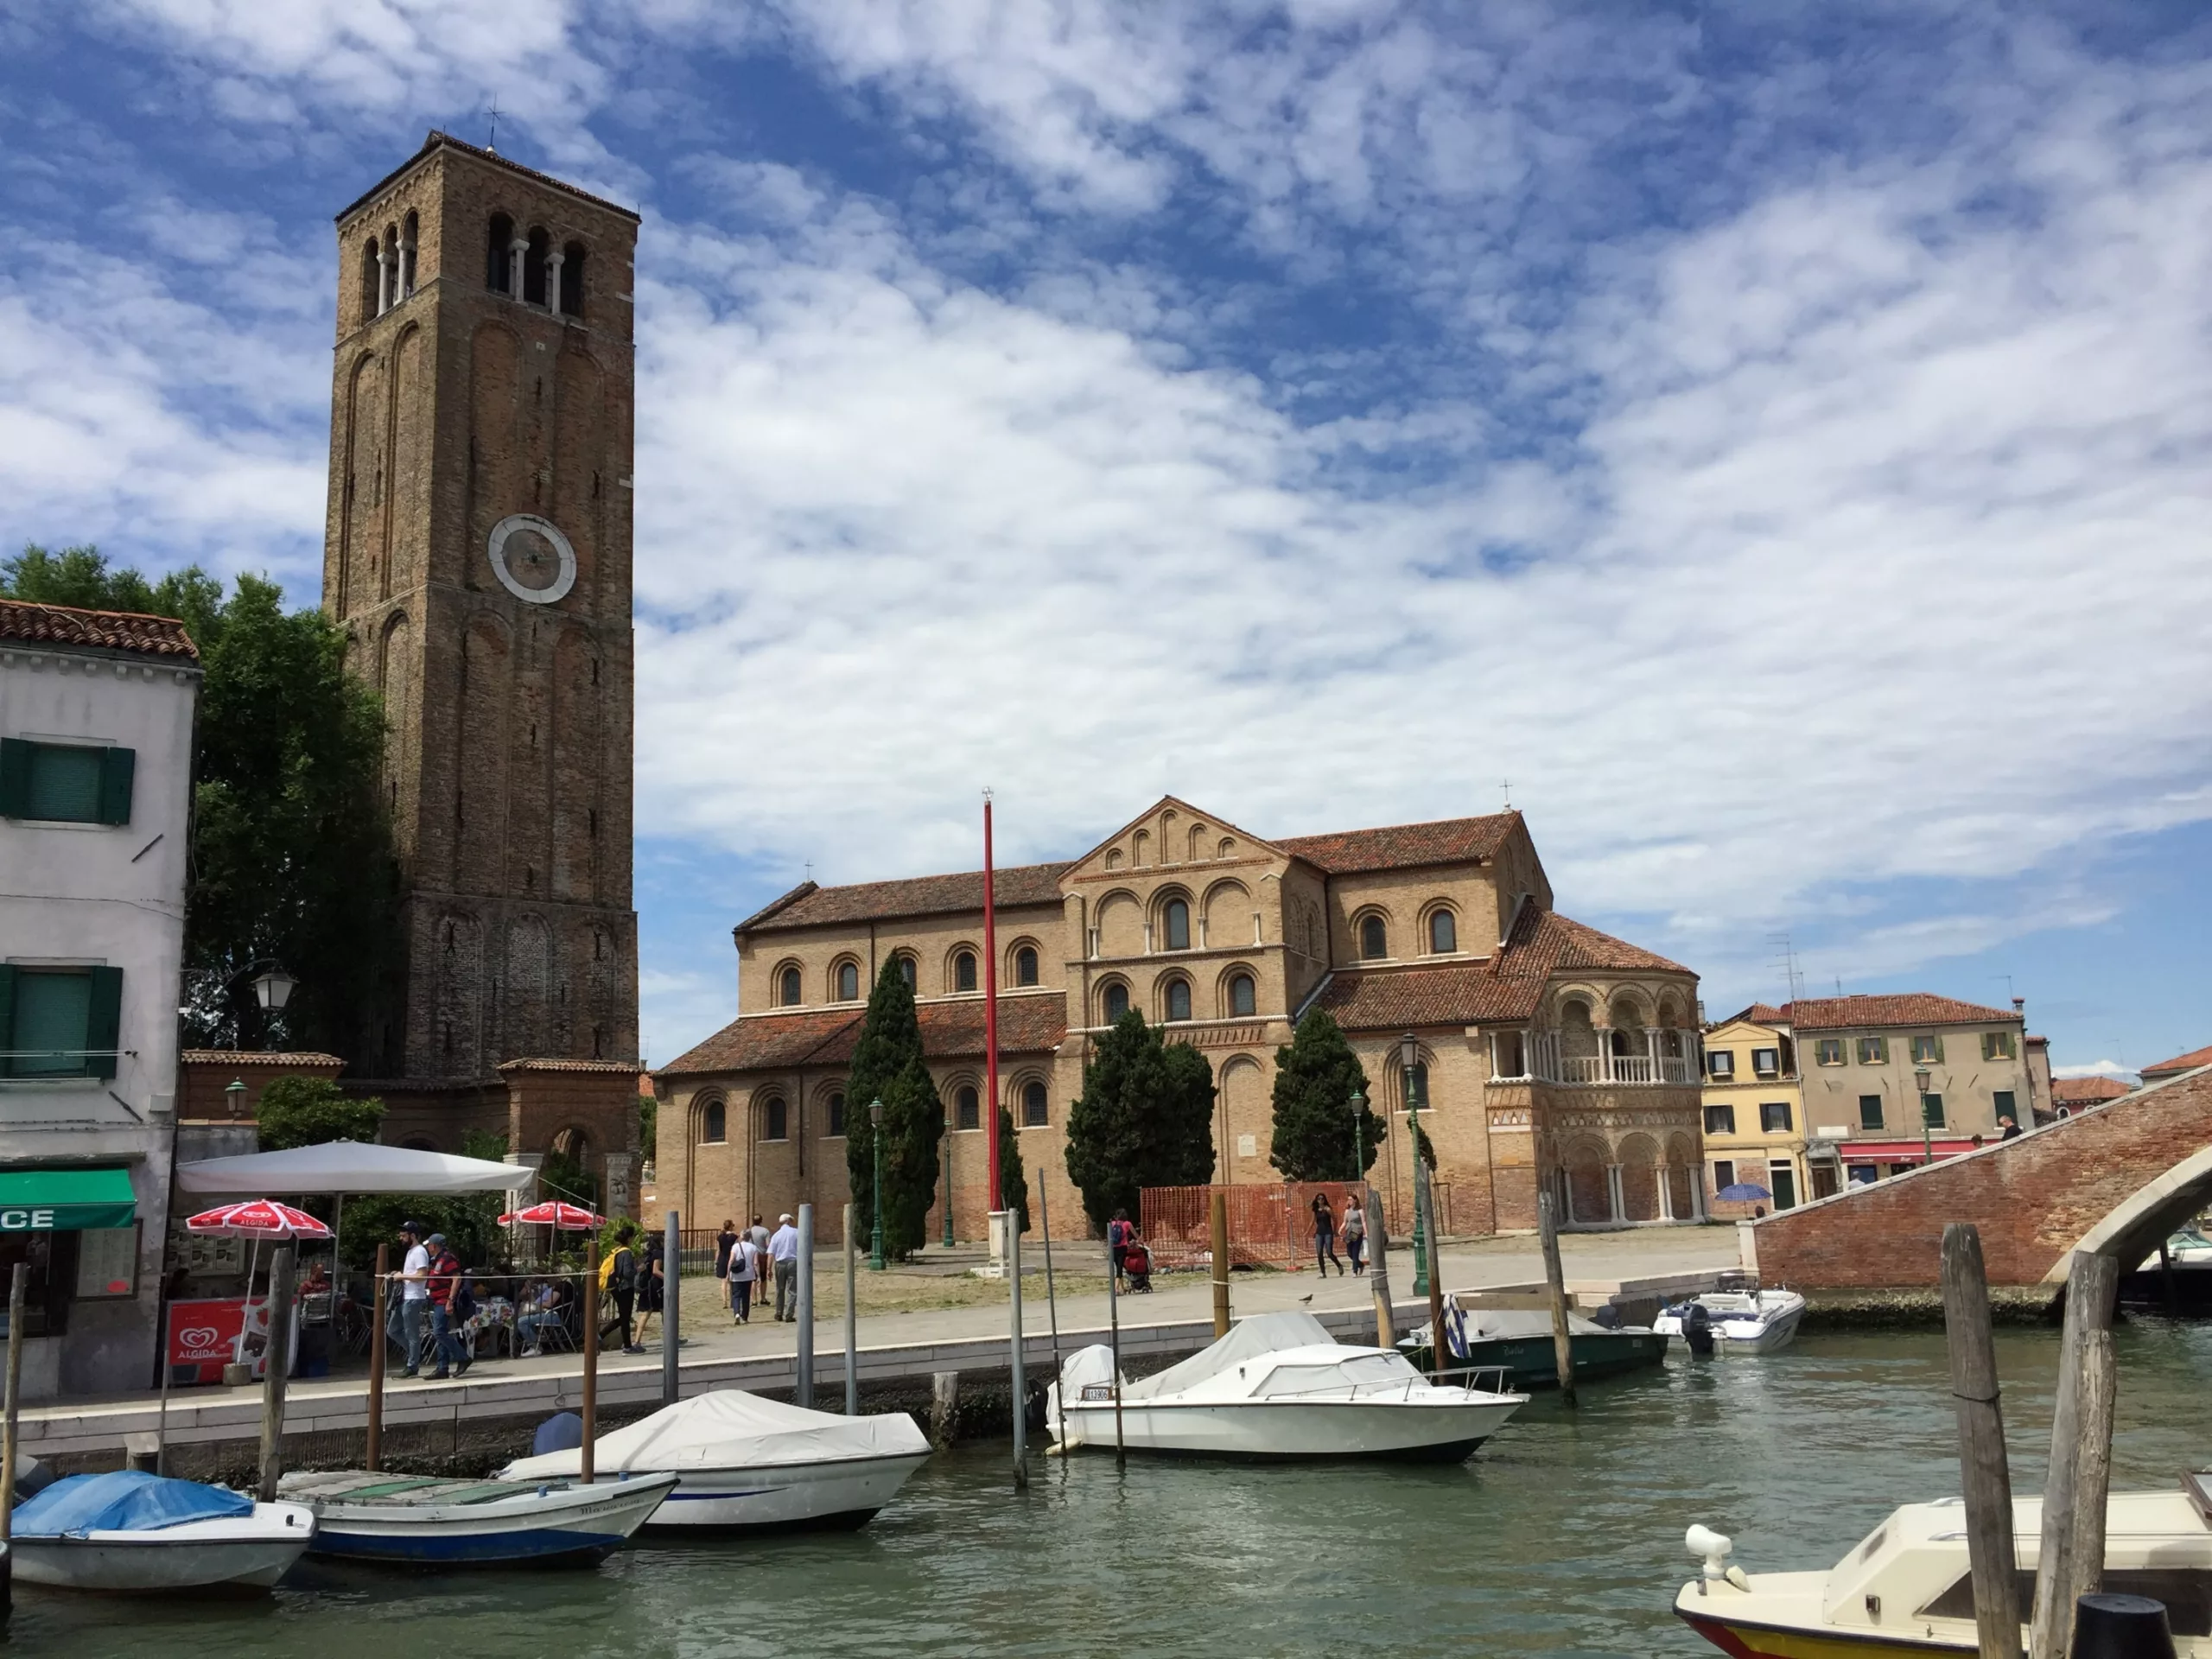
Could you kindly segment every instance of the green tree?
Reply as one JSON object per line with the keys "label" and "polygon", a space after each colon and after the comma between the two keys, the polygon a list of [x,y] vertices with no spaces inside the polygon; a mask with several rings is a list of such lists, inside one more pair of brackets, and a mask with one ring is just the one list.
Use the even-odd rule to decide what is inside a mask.
{"label": "green tree", "polygon": [[1001,1104],[997,1114],[1001,1201],[1018,1214],[1020,1231],[1027,1232],[1032,1227],[1026,1172],[1011,1112]]}
{"label": "green tree", "polygon": [[57,554],[32,543],[14,558],[0,561],[0,595],[42,603],[168,617],[182,620],[194,641],[206,651],[220,626],[222,584],[195,564],[149,583],[135,569],[110,569],[106,557],[93,545],[68,546]]}
{"label": "green tree", "polygon": [[1085,1070],[1083,1094],[1069,1109],[1065,1161],[1069,1175],[1083,1195],[1085,1211],[1100,1232],[1118,1209],[1137,1214],[1141,1187],[1198,1185],[1211,1181],[1215,1159],[1211,1130],[1216,1088],[1205,1057],[1185,1043],[1169,1044],[1132,1008],[1101,1039]]}
{"label": "green tree", "polygon": [[257,1105],[258,1145],[264,1151],[316,1145],[335,1141],[374,1141],[387,1109],[381,1098],[349,1096],[330,1078],[297,1074],[276,1077],[264,1088]]}
{"label": "green tree", "polygon": [[544,1154],[538,1168],[538,1197],[544,1199],[555,1199],[596,1210],[598,1205],[598,1184],[583,1164],[564,1151],[556,1148]]}
{"label": "green tree", "polygon": [[656,1156],[658,1104],[657,1096],[641,1092],[639,1096],[639,1155],[643,1160],[652,1161]]}
{"label": "green tree", "polygon": [[[944,1109],[925,1062],[913,996],[895,958],[886,962],[869,1001],[847,1082],[845,1125],[849,1190],[872,1228],[876,1136],[882,1136],[883,1223],[886,1251],[903,1262],[926,1242],[926,1221],[938,1189],[939,1142],[944,1132]],[[870,1120],[869,1105],[880,1100],[883,1118],[880,1130]]]}
{"label": "green tree", "polygon": [[1366,1161],[1354,1171],[1355,1129],[1350,1102],[1355,1092],[1365,1096],[1369,1084],[1360,1061],[1331,1014],[1316,1007],[1300,1020],[1290,1044],[1277,1049],[1270,1160],[1287,1179],[1298,1182],[1355,1179],[1373,1164],[1389,1129],[1384,1121],[1363,1103],[1357,1136]]}

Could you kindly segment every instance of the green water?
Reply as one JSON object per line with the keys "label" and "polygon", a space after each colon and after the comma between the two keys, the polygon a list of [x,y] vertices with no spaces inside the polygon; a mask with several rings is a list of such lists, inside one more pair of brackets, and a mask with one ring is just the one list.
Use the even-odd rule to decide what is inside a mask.
{"label": "green water", "polygon": [[[594,1572],[494,1575],[316,1573],[256,1605],[119,1606],[21,1588],[8,1646],[86,1659],[183,1656],[658,1655],[1251,1654],[1710,1655],[1668,1611],[1692,1563],[1679,1541],[1692,1520],[1732,1533],[1749,1570],[1826,1567],[1897,1503],[1956,1491],[1952,1420],[1939,1334],[1812,1336],[1768,1358],[1696,1363],[1676,1354],[1663,1370],[1591,1387],[1577,1414],[1541,1395],[1465,1466],[1443,1470],[1133,1463],[1120,1477],[1109,1456],[1037,1460],[1028,1495],[1012,1494],[1005,1446],[966,1447],[934,1458],[893,1505],[861,1534],[633,1547]],[[2116,1484],[2168,1487],[2183,1467],[2212,1463],[2203,1382],[2212,1372],[2212,1328],[2141,1319],[2122,1330]],[[2056,1351],[2055,1333],[2018,1331],[1998,1337],[2017,1484],[2040,1490]]]}

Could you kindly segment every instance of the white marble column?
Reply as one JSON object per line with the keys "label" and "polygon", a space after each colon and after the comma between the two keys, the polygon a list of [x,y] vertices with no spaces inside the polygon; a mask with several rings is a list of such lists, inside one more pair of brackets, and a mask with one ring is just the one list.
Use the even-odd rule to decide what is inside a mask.
{"label": "white marble column", "polygon": [[378,273],[378,286],[377,315],[380,316],[391,308],[392,299],[395,256],[381,240],[378,243],[377,259]]}
{"label": "white marble column", "polygon": [[559,278],[565,255],[556,248],[550,251],[547,256],[545,277],[546,288],[545,303],[549,310],[559,312]]}
{"label": "white marble column", "polygon": [[519,302],[524,298],[524,264],[529,245],[526,238],[518,237],[510,243],[509,254],[510,297]]}
{"label": "white marble column", "polygon": [[1617,1222],[1624,1218],[1625,1208],[1621,1166],[1618,1163],[1606,1165],[1608,1199],[1611,1212],[1607,1220]]}

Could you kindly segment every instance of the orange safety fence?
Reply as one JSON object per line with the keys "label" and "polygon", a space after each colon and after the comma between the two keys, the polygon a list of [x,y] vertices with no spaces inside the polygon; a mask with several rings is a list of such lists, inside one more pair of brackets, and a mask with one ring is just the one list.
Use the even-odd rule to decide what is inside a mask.
{"label": "orange safety fence", "polygon": [[[1147,1187],[1141,1190],[1139,1234],[1151,1252],[1155,1270],[1211,1267],[1211,1198],[1217,1191],[1226,1195],[1230,1265],[1294,1271],[1315,1264],[1313,1197],[1325,1195],[1340,1227],[1350,1182]],[[1340,1260],[1344,1250],[1340,1235],[1336,1244]]]}

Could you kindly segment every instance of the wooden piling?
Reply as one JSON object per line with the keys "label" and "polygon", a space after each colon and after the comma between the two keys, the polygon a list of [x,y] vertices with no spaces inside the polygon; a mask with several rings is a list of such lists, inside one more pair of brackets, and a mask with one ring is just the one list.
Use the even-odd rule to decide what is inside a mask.
{"label": "wooden piling", "polygon": [[1415,1200],[1421,1219],[1425,1224],[1427,1258],[1428,1301],[1430,1314],[1432,1374],[1440,1376],[1448,1364],[1448,1347],[1444,1325],[1441,1276],[1440,1239],[1428,1166],[1418,1155],[1414,1157]]}
{"label": "wooden piling", "polygon": [[389,1244],[379,1243],[376,1251],[373,1283],[373,1314],[368,1381],[365,1466],[369,1471],[379,1471],[388,1339],[385,1325],[388,1315]]}
{"label": "wooden piling", "polygon": [[2008,1465],[1994,1357],[1986,1273],[1978,1230],[1972,1224],[1951,1223],[1946,1226],[1942,1246],[1942,1275],[1950,1372],[1956,1418],[1973,1595],[1980,1659],[2020,1659],[2021,1618],[2014,1585],[2017,1562]]}
{"label": "wooden piling", "polygon": [[1012,1396],[1013,1464],[1014,1485],[1016,1491],[1026,1490],[1027,1484],[1027,1393],[1020,1252],[1020,1216],[1018,1210],[1010,1206],[1005,1213],[1006,1253],[1010,1294],[1010,1383]]}
{"label": "wooden piling", "polygon": [[802,1202],[797,1210],[798,1251],[796,1265],[797,1321],[794,1400],[796,1403],[806,1410],[814,1408],[815,1376],[813,1263],[815,1241],[812,1204]]}
{"label": "wooden piling", "polygon": [[1551,1312],[1556,1367],[1563,1404],[1571,1408],[1577,1407],[1569,1318],[1569,1305],[1565,1288],[1554,1194],[1542,1192],[1538,1198],[1541,1244],[1546,1275],[1547,1294]]}
{"label": "wooden piling", "polygon": [[1065,1421],[1065,1388],[1061,1377],[1061,1357],[1049,1221],[1048,1182],[1040,1180],[1037,1188],[1047,1294],[1054,1382],[1052,1394],[1058,1405],[1058,1450],[1064,1454],[1067,1449]]}
{"label": "wooden piling", "polygon": [[1115,1408],[1116,1470],[1126,1470],[1126,1452],[1123,1427],[1122,1376],[1119,1344],[1117,1272],[1113,1262],[1109,1245],[1107,1281],[1109,1288],[1109,1337],[1113,1396]]}
{"label": "wooden piling", "polygon": [[1230,1326],[1230,1249],[1226,1191],[1217,1185],[1211,1190],[1210,1208],[1214,1336],[1217,1338],[1228,1335]]}
{"label": "wooden piling", "polygon": [[1395,1351],[1395,1336],[1387,1263],[1388,1236],[1382,1211],[1376,1191],[1370,1183],[1363,1188],[1367,1234],[1368,1273],[1375,1312],[1377,1347]]}
{"label": "wooden piling", "polygon": [[2114,1259],[2101,1254],[2076,1250],[2069,1262],[2062,1351],[2052,1433],[2052,1446],[2041,1518],[2039,1559],[2030,1645],[2031,1659],[2066,1659],[2072,1649],[2078,1598],[2099,1590],[2103,1567],[2115,1380],[2110,1325],[2119,1271]]}
{"label": "wooden piling", "polygon": [[282,1448],[293,1309],[295,1249],[288,1244],[279,1247],[273,1255],[270,1279],[260,1448],[258,1497],[263,1503],[275,1502],[282,1471]]}
{"label": "wooden piling", "polygon": [[844,1283],[845,1303],[843,1321],[845,1387],[845,1415],[858,1416],[856,1313],[857,1254],[854,1205],[848,1202],[843,1207]]}
{"label": "wooden piling", "polygon": [[661,1299],[662,1333],[662,1397],[664,1406],[677,1403],[680,1389],[679,1357],[680,1332],[681,1229],[679,1211],[669,1209],[664,1216]]}
{"label": "wooden piling", "polygon": [[594,1484],[597,1370],[600,1340],[600,1244],[596,1231],[588,1236],[583,1290],[583,1361],[581,1408],[582,1429],[580,1477],[582,1484]]}
{"label": "wooden piling", "polygon": [[3,1404],[0,1404],[0,1543],[9,1541],[14,1503],[18,1442],[21,1374],[24,1340],[23,1328],[27,1316],[28,1262],[17,1262],[13,1267],[10,1293]]}

